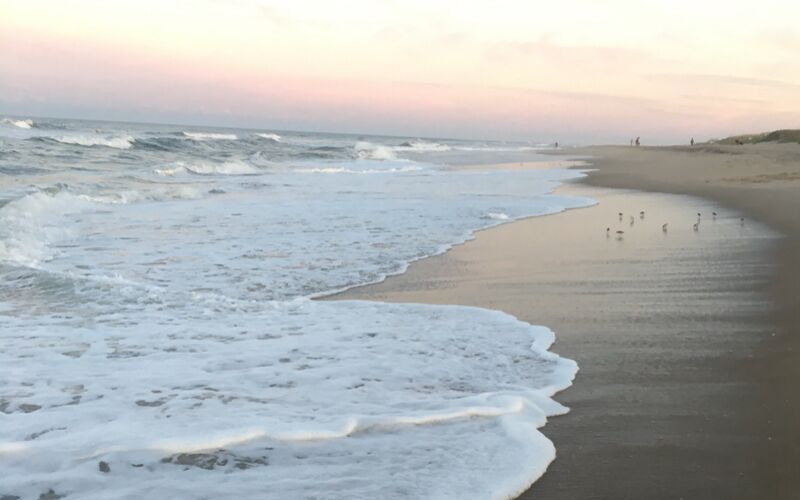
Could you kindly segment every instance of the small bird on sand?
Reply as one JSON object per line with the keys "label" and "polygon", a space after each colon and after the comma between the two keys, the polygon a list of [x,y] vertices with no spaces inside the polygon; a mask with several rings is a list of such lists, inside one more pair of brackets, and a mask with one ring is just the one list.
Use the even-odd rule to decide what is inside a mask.
{"label": "small bird on sand", "polygon": [[633,226],[635,221],[634,217],[632,216],[630,216],[630,225]]}
{"label": "small bird on sand", "polygon": [[619,219],[621,221],[623,217],[623,213],[621,212],[618,213]]}
{"label": "small bird on sand", "polygon": [[693,225],[693,229],[694,231],[698,231],[699,229],[699,225],[700,223],[698,222],[694,224]]}
{"label": "small bird on sand", "polygon": [[607,227],[606,230],[606,236],[609,237],[610,233],[610,227]]}
{"label": "small bird on sand", "polygon": [[624,231],[620,230],[618,230],[616,231],[617,237],[617,239],[620,240],[623,238]]}
{"label": "small bird on sand", "polygon": [[712,212],[712,215],[715,219],[717,215],[717,214],[716,212]]}
{"label": "small bird on sand", "polygon": [[668,224],[666,223],[665,222],[662,226],[662,230],[665,234],[667,231]]}
{"label": "small bird on sand", "polygon": [[740,224],[743,225],[745,220],[744,221],[744,217],[740,217]]}
{"label": "small bird on sand", "polygon": [[641,219],[644,219],[645,215],[645,213],[646,212],[642,211],[641,210],[639,214]]}
{"label": "small bird on sand", "polygon": [[699,218],[701,217],[701,213],[699,211],[697,214],[698,219]]}

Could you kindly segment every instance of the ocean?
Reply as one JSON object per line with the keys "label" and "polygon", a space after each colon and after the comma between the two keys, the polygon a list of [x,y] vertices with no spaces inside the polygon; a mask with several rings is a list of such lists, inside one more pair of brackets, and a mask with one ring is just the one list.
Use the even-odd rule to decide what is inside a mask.
{"label": "ocean", "polygon": [[547,350],[555,336],[546,326],[530,325],[501,312],[468,307],[312,299],[402,273],[412,261],[440,253],[471,238],[476,230],[531,216],[544,215],[591,204],[593,200],[552,194],[558,185],[583,174],[561,168],[513,169],[460,168],[468,164],[546,161],[536,143],[368,136],[6,117],[0,127],[0,498],[35,498],[51,490],[70,499],[182,498],[430,498],[453,499],[514,497],[538,478],[556,454],[553,445],[540,430],[547,418],[567,411],[551,397],[571,384],[578,365]]}

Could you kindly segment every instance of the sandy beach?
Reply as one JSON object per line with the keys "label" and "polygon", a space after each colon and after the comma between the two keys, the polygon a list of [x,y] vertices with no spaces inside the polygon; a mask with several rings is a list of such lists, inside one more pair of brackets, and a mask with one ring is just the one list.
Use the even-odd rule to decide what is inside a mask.
{"label": "sandy beach", "polygon": [[[798,490],[798,397],[794,383],[800,369],[796,363],[799,298],[797,279],[800,242],[800,148],[796,145],[704,146],[655,148],[600,147],[571,150],[570,154],[591,156],[594,170],[581,184],[564,187],[564,193],[591,196],[600,202],[594,207],[520,221],[478,233],[476,238],[442,255],[414,263],[406,273],[375,285],[354,289],[332,298],[472,305],[505,311],[531,323],[549,325],[556,333],[555,352],[578,361],[581,370],[573,386],[557,397],[573,411],[548,423],[543,432],[555,443],[559,455],[546,474],[522,498],[564,499],[795,498]],[[698,232],[692,230],[697,211],[703,214]]]}

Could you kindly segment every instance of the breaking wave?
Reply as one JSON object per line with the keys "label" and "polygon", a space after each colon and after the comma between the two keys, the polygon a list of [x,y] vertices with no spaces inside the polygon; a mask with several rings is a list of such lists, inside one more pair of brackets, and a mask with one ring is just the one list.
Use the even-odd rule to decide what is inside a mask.
{"label": "breaking wave", "polygon": [[95,146],[101,146],[118,149],[129,149],[133,146],[135,139],[129,135],[119,136],[102,136],[83,134],[78,135],[68,135],[54,138],[55,141],[65,144],[90,147]]}
{"label": "breaking wave", "polygon": [[361,159],[378,160],[393,160],[397,158],[391,147],[372,143],[364,141],[360,141],[355,144],[354,149],[357,158]]}
{"label": "breaking wave", "polygon": [[165,168],[153,170],[155,173],[162,176],[174,176],[180,174],[209,175],[251,175],[261,173],[261,171],[247,163],[239,161],[231,161],[218,164],[212,163],[193,163],[177,162]]}
{"label": "breaking wave", "polygon": [[409,141],[401,143],[400,145],[394,148],[397,151],[424,152],[432,152],[449,151],[453,148],[445,144],[417,140],[415,141]]}
{"label": "breaking wave", "polygon": [[281,136],[277,134],[273,133],[257,133],[256,135],[259,137],[277,142],[281,142],[282,140]]}
{"label": "breaking wave", "polygon": [[237,140],[238,136],[236,134],[218,133],[194,132],[189,132],[185,131],[181,133],[186,137],[192,140],[202,141],[211,140]]}
{"label": "breaking wave", "polygon": [[22,120],[7,118],[3,118],[5,119],[0,120],[0,123],[11,125],[20,128],[25,129],[29,129],[34,126],[33,120],[27,119]]}

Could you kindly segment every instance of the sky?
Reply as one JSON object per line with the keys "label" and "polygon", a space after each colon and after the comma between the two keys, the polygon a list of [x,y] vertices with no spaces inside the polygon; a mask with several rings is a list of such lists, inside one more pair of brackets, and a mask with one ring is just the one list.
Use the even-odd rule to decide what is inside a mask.
{"label": "sky", "polygon": [[783,1],[505,0],[0,0],[0,115],[42,116],[413,136],[518,139],[580,143],[626,142],[635,135],[647,143],[669,143],[781,128],[800,128],[800,2]]}

